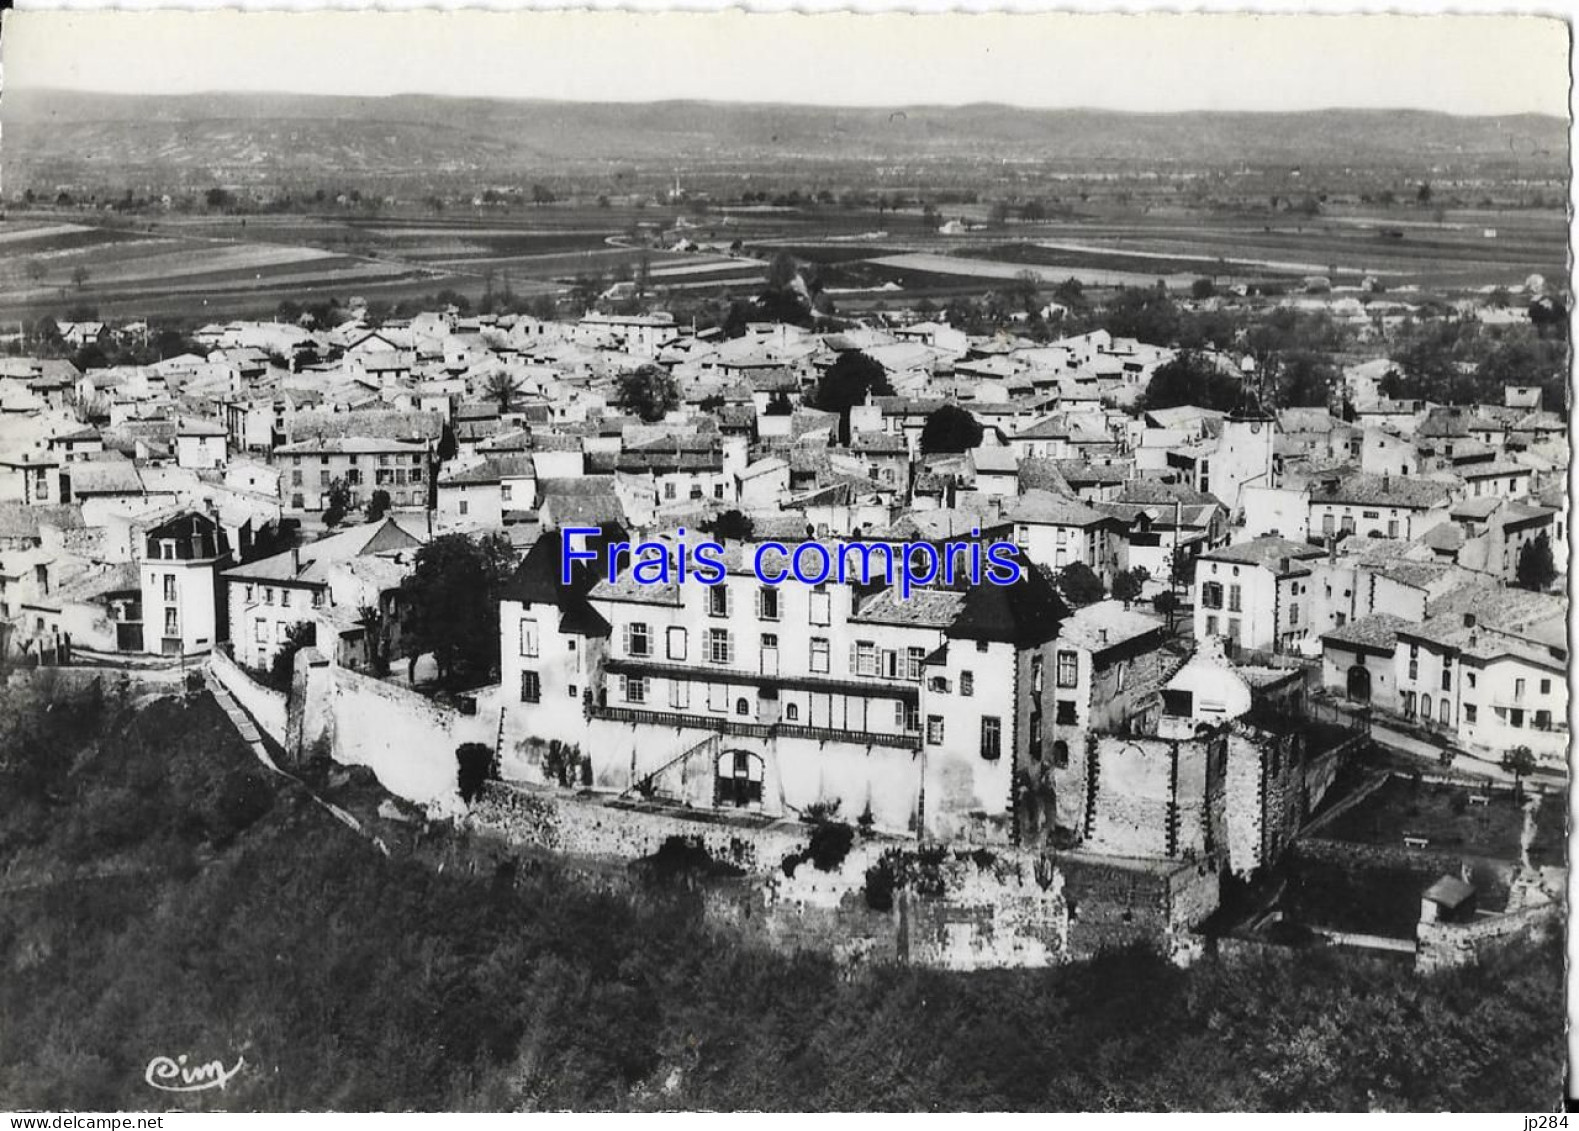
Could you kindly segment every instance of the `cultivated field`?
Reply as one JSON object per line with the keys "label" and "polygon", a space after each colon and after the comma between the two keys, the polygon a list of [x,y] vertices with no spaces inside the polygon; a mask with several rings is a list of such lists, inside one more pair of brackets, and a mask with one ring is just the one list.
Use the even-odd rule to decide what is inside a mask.
{"label": "cultivated field", "polygon": [[523,294],[562,292],[583,277],[609,283],[645,269],[655,292],[750,294],[762,285],[768,261],[781,250],[818,267],[822,283],[854,310],[869,299],[895,302],[982,292],[1030,271],[1048,287],[1071,277],[1092,288],[1165,285],[1180,291],[1204,275],[1220,283],[1292,282],[1319,274],[1349,286],[1371,276],[1388,288],[1447,294],[1522,283],[1532,273],[1559,280],[1566,274],[1566,224],[1557,210],[1336,209],[1314,217],[1264,210],[1222,214],[1180,206],[1128,206],[1096,201],[1049,221],[989,223],[972,207],[970,232],[941,236],[917,212],[825,207],[738,207],[695,213],[676,208],[560,203],[534,207],[450,209],[441,214],[413,206],[373,215],[329,205],[321,215],[166,215],[129,221],[82,212],[25,212],[0,222],[0,319],[31,317],[87,302],[106,317],[186,314],[201,318],[269,313],[285,298],[303,302],[354,296],[395,301],[451,289],[477,297],[490,283]]}
{"label": "cultivated field", "polygon": [[917,271],[935,275],[956,275],[974,279],[999,281],[1013,279],[1028,272],[1047,282],[1056,282],[1072,277],[1085,285],[1103,287],[1134,286],[1150,286],[1160,278],[1173,288],[1189,285],[1194,276],[1170,276],[1072,266],[1043,270],[1034,262],[1000,261],[932,253],[913,253],[869,260],[873,265],[902,271]]}
{"label": "cultivated field", "polygon": [[96,307],[103,317],[185,313],[201,317],[272,310],[282,299],[351,293],[379,293],[416,284],[422,292],[436,289],[435,272],[417,266],[339,253],[330,248],[246,240],[238,229],[229,239],[160,231],[137,231],[84,224],[10,219],[0,226],[0,309],[7,318],[32,317],[82,303]]}

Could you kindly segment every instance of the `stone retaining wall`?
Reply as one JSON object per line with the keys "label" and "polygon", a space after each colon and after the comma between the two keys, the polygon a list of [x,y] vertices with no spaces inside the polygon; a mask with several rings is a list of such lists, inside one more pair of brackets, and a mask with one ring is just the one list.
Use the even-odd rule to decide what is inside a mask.
{"label": "stone retaining wall", "polygon": [[262,733],[278,746],[285,746],[288,732],[287,720],[288,710],[286,694],[258,683],[228,655],[222,649],[215,649],[208,657],[209,669],[253,721]]}
{"label": "stone retaining wall", "polygon": [[[654,855],[673,837],[703,846],[711,857],[745,871],[741,879],[709,880],[702,897],[708,917],[778,951],[813,950],[850,962],[897,960],[928,967],[961,970],[1052,965],[1068,959],[1068,920],[1060,876],[1029,853],[928,850],[926,865],[916,868],[917,843],[890,837],[857,837],[840,866],[826,873],[804,860],[786,874],[784,861],[807,850],[813,829],[796,822],[726,823],[662,809],[611,804],[607,798],[491,782],[469,813],[468,824],[522,846],[600,861],[630,861]],[[892,908],[874,911],[867,900],[867,875],[888,853],[902,854],[926,880],[895,885]]]}

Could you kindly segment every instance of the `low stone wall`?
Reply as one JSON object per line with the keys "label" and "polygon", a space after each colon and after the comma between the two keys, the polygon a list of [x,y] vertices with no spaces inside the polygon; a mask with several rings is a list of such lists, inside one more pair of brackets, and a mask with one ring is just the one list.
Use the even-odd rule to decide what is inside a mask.
{"label": "low stone wall", "polygon": [[286,746],[288,707],[286,694],[258,683],[223,651],[217,649],[208,656],[209,669],[264,734],[277,745]]}
{"label": "low stone wall", "polygon": [[1486,914],[1468,923],[1421,922],[1417,928],[1415,967],[1418,973],[1425,973],[1478,962],[1482,956],[1498,948],[1517,941],[1543,938],[1551,931],[1561,929],[1564,920],[1562,904],[1553,902],[1502,914]]}
{"label": "low stone wall", "polygon": [[1464,864],[1469,863],[1480,873],[1493,872],[1505,887],[1512,879],[1515,863],[1481,855],[1449,849],[1411,848],[1405,846],[1380,845],[1305,836],[1290,846],[1290,852],[1300,858],[1322,862],[1371,867],[1425,870],[1434,869],[1443,874],[1458,875]]}

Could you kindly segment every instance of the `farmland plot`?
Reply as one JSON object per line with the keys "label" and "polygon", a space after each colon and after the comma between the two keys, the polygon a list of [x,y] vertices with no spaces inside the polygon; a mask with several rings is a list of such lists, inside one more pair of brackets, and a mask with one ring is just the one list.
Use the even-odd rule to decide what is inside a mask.
{"label": "farmland plot", "polygon": [[[1079,267],[1052,267],[1041,269],[1026,264],[967,258],[931,253],[912,253],[869,260],[872,265],[904,271],[917,271],[935,275],[950,275],[987,280],[1011,280],[1028,270],[1042,277],[1044,282],[1053,282],[1072,277],[1087,285],[1098,286],[1150,286],[1155,284],[1160,275]],[[1192,275],[1161,276],[1170,287],[1187,287],[1193,279]]]}

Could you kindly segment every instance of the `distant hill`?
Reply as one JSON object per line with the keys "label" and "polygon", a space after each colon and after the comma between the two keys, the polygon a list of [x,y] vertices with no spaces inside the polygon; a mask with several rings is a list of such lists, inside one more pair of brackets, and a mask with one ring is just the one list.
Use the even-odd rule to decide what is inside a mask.
{"label": "distant hill", "polygon": [[683,102],[605,104],[446,98],[422,95],[373,98],[231,93],[187,96],[114,95],[56,91],[7,91],[0,105],[7,187],[43,180],[121,183],[165,179],[251,182],[358,173],[387,177],[529,175],[618,166],[728,165],[757,161],[918,163],[975,161],[1203,167],[1285,165],[1368,167],[1395,165],[1467,168],[1515,162],[1543,172],[1567,165],[1567,123],[1548,116],[1466,118],[1424,111],[1337,110],[1295,113],[1221,113],[1136,114],[1098,110],[1036,110],[993,105],[889,109]]}

